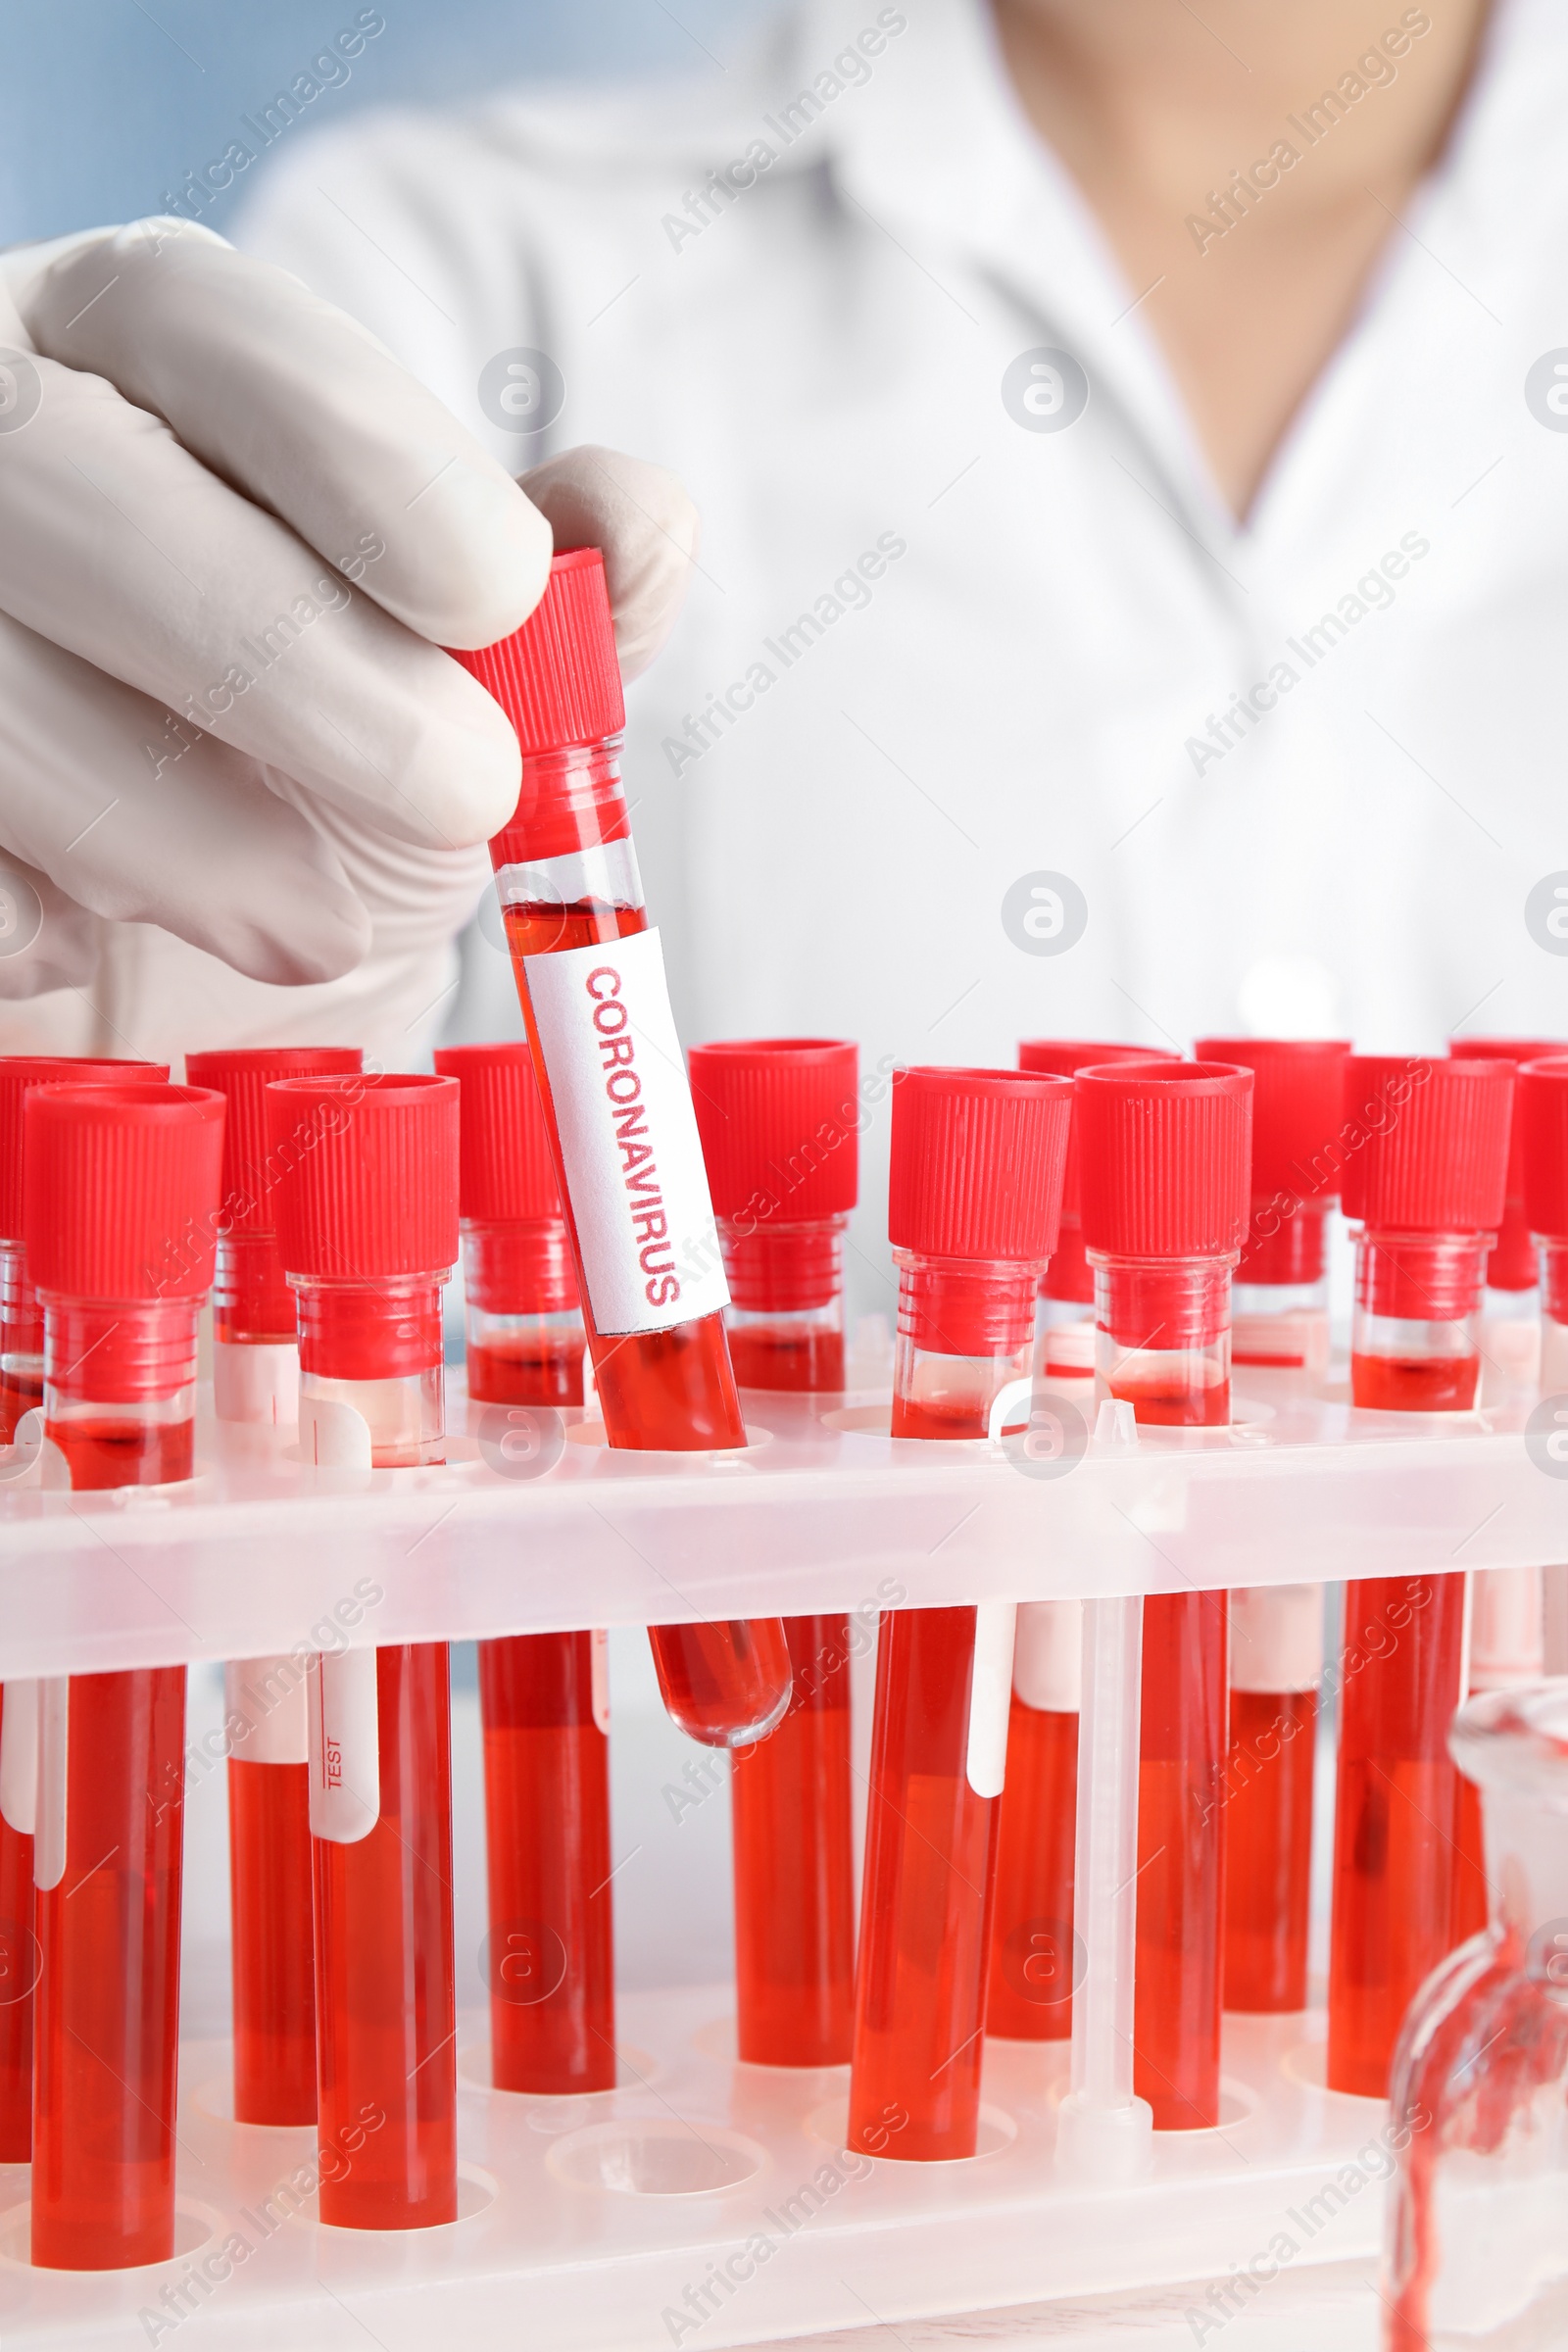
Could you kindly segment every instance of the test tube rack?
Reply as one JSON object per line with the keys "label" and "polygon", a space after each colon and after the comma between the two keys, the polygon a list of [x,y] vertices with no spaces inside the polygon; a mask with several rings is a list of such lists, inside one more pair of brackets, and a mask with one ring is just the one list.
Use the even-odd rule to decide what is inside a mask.
{"label": "test tube rack", "polygon": [[[197,1477],[177,1488],[71,1494],[47,1444],[24,1443],[0,1459],[0,1677],[27,1677],[350,1645],[873,1606],[892,1578],[906,1606],[1080,1597],[1087,1601],[1079,1798],[1123,1837],[1136,1809],[1137,1596],[1150,1592],[1519,1566],[1568,1559],[1568,1469],[1522,1376],[1469,1414],[1396,1415],[1353,1410],[1341,1360],[1325,1379],[1244,1370],[1225,1431],[1134,1430],[1127,1408],[1091,1405],[1086,1381],[1048,1394],[1051,1441],[894,1442],[886,1396],[747,1398],[750,1446],[737,1454],[627,1455],[607,1450],[591,1408],[517,1447],[502,1408],[467,1408],[445,1466],[392,1472],[306,1464],[295,1432],[201,1422]],[[848,2069],[797,2073],[736,2064],[726,1992],[696,1988],[625,1997],[618,2088],[564,2102],[492,2090],[482,2017],[465,2017],[459,2037],[461,2218],[435,2230],[387,2235],[322,2229],[315,2219],[314,2132],[236,2126],[227,2116],[227,2048],[189,2044],[182,2053],[177,2256],[147,2271],[63,2275],[27,2266],[26,2168],[0,2168],[0,2336],[9,2348],[160,2343],[196,2317],[210,2352],[327,2352],[369,2335],[388,2352],[454,2341],[564,2352],[726,2346],[1123,2288],[1346,2263],[1377,2251],[1390,2125],[1384,2106],[1323,2087],[1324,2016],[1226,2018],[1221,2124],[1126,2148],[1095,2090],[1114,2076],[1114,2003],[1090,2003],[1087,2093],[1065,2114],[1068,2045],[987,2041],[980,2153],[962,2164],[921,2166],[844,2154]],[[1078,1893],[1086,1997],[1129,1913],[1106,1869]]]}

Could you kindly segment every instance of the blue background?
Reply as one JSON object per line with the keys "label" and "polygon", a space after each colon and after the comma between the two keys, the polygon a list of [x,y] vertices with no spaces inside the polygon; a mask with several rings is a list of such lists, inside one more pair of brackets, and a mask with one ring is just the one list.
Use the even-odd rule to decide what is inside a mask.
{"label": "blue background", "polygon": [[[363,0],[22,0],[9,14],[0,89],[0,246],[159,211],[186,172],[220,155],[245,115],[270,101],[358,13]],[[333,122],[364,107],[394,102],[441,103],[514,80],[623,79],[698,70],[732,57],[774,0],[383,0],[386,27],[352,64],[350,79],[310,104],[299,127]],[[222,229],[246,183],[244,178],[203,216]]]}

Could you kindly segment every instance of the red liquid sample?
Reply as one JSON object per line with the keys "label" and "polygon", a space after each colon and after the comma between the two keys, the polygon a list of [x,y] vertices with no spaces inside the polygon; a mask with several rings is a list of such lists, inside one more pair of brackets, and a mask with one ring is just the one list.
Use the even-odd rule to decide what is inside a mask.
{"label": "red liquid sample", "polygon": [[1342,1703],[1335,1839],[1335,1889],[1330,1967],[1327,2082],[1331,2088],[1382,2099],[1401,2020],[1419,1984],[1452,1947],[1459,1775],[1446,1750],[1446,1729],[1459,1700],[1465,1578],[1452,1576],[1364,1580],[1346,1587],[1346,1676]]}
{"label": "red liquid sample", "polygon": [[448,1651],[441,1643],[387,1647],[376,1650],[381,1812],[369,1836],[350,1845],[313,1838],[315,1868],[318,2105],[319,2217],[324,2224],[373,2230],[408,2229],[456,2219],[456,2089]]}
{"label": "red liquid sample", "polygon": [[469,1342],[466,1353],[468,1394],[473,1401],[557,1407],[582,1404],[584,1396],[582,1342],[564,1339],[537,1339],[503,1348],[489,1348]]}
{"label": "red liquid sample", "polygon": [[593,1707],[593,1634],[580,1632],[480,1642],[477,1649],[484,1748],[489,1917],[485,1971],[490,1998],[492,2081],[497,2088],[543,2095],[610,2090],[615,2083],[612,1926],[607,1736],[598,1728]]}
{"label": "red liquid sample", "polygon": [[[564,2095],[613,2088],[615,2074],[608,1739],[594,1719],[593,1634],[578,1632],[484,1641],[477,1646],[484,1751],[489,1920],[485,1972],[490,1997],[492,2082],[502,2090]],[[469,1395],[474,1401],[537,1405],[582,1404],[583,1347],[564,1341],[531,1345],[527,1353],[467,1349]]]}
{"label": "red liquid sample", "polygon": [[1138,1423],[1156,1426],[1227,1426],[1230,1420],[1230,1385],[1227,1379],[1207,1387],[1182,1380],[1179,1375],[1139,1377],[1132,1366],[1122,1362],[1104,1376],[1110,1397],[1132,1403]]}
{"label": "red liquid sample", "polygon": [[24,1378],[4,1372],[0,1377],[0,1442],[8,1446],[14,1442],[18,1423],[26,1411],[41,1407],[43,1391],[42,1377]]}
{"label": "red liquid sample", "polygon": [[1150,1594],[1144,1604],[1136,1948],[1134,2087],[1152,2106],[1155,2130],[1202,2130],[1218,2123],[1224,1850],[1221,1827],[1227,1710],[1226,1602],[1223,1593]]}
{"label": "red liquid sample", "polygon": [[305,1930],[313,1902],[309,1814],[309,1766],[304,1763],[254,1763],[230,1757],[227,1768],[231,1864],[230,1874],[235,2118],[242,2123],[272,2126],[313,2125],[317,2116],[315,1986],[312,1939]]}
{"label": "red liquid sample", "polygon": [[[557,1140],[559,1129],[524,976],[524,958],[637,934],[648,928],[645,910],[589,899],[570,905],[508,906],[505,917],[524,1017],[556,1153],[563,1207],[578,1265],[583,1316],[608,1441],[613,1446],[637,1449],[707,1450],[744,1446],[745,1431],[721,1315],[718,1311],[655,1334],[602,1337],[596,1330]],[[778,1619],[650,1628],[650,1641],[666,1710],[694,1737],[726,1745],[733,1732],[760,1727],[788,1698],[788,1652]]]}
{"label": "red liquid sample", "polygon": [[1000,1838],[986,2020],[988,2034],[1018,2039],[1058,2040],[1070,2038],[1074,1962],[1073,1916],[1077,1793],[1078,1714],[1032,1708],[1012,1694]]}
{"label": "red liquid sample", "polygon": [[67,1454],[73,1491],[101,1491],[119,1487],[156,1485],[190,1479],[194,1463],[194,1425],[191,1421],[158,1422],[128,1414],[122,1417],[107,1407],[93,1415],[47,1423],[47,1436]]}
{"label": "red liquid sample", "polygon": [[844,1387],[844,1336],[841,1328],[807,1329],[797,1333],[732,1326],[729,1331],[730,1357],[739,1388],[791,1393],[841,1393]]}
{"label": "red liquid sample", "polygon": [[[1509,1929],[1500,1939],[1455,1951],[1422,2006],[1447,2001],[1447,2009],[1414,2053],[1404,2044],[1392,2089],[1402,2168],[1388,2265],[1395,2293],[1384,2337],[1386,2352],[1431,2352],[1431,2293],[1444,2261],[1434,2206],[1438,2168],[1450,2151],[1494,2156],[1543,2087],[1559,2082],[1568,2064],[1568,2017],[1549,1984],[1529,1973],[1517,1930]],[[1519,2314],[1519,2343],[1547,2341]],[[1476,2342],[1501,2340],[1490,2330]]]}
{"label": "red liquid sample", "polygon": [[36,1997],[36,2070],[31,2226],[31,2260],[46,2267],[96,2270],[166,2261],[174,2251],[174,2112],[177,2037],[185,1669],[169,1667],[70,1678],[67,1867],[60,1885],[36,1897],[42,1967]]}
{"label": "red liquid sample", "polygon": [[893,2159],[939,2160],[973,2155],[977,2136],[987,1970],[1001,1800],[977,1795],[967,1780],[966,1763],[976,1613],[972,1606],[890,1612],[881,1623],[864,1870],[865,1909],[860,1942],[848,2144],[858,2151]]}
{"label": "red liquid sample", "polygon": [[[792,1673],[792,1698],[785,1715],[764,1738],[737,1751],[731,1787],[736,1940],[737,2046],[742,2061],[778,2066],[818,2067],[848,2063],[854,2036],[855,1928],[851,1786],[850,1644],[847,1613],[829,1613],[783,1620]],[[843,1334],[837,1327],[804,1332],[761,1324],[729,1332],[732,1356],[741,1385],[800,1393],[837,1392],[843,1387]]]}
{"label": "red liquid sample", "polygon": [[1480,1354],[1403,1358],[1351,1354],[1352,1400],[1356,1406],[1373,1409],[1408,1411],[1469,1410],[1477,1400],[1480,1371]]}
{"label": "red liquid sample", "polygon": [[1230,1748],[1225,1775],[1225,1914],[1224,2008],[1245,2013],[1294,2013],[1306,2007],[1314,1757],[1317,1711],[1316,1691],[1257,1692],[1233,1690],[1230,1694]]}
{"label": "red liquid sample", "polygon": [[850,2061],[854,2028],[854,1905],[850,1774],[849,1617],[837,1612],[784,1620],[794,1682],[790,1709],[764,1738],[737,1751],[731,1782],[734,1867],[739,2057],[751,2063],[792,2067],[836,2066]]}
{"label": "red liquid sample", "polygon": [[[33,1998],[39,1968],[33,1879],[33,1839],[0,1819],[0,2163],[24,2163],[31,2155],[33,2067]],[[4,1693],[0,1690],[0,1723],[3,1719]]]}

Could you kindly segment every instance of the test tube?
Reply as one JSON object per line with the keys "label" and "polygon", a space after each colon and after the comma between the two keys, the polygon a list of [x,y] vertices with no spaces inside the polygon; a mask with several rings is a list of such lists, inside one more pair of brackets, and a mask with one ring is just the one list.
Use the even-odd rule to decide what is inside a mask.
{"label": "test tube", "polygon": [[[858,2153],[916,2162],[971,2156],[976,2152],[990,1934],[1012,1664],[1012,1604],[989,1603],[885,1612],[880,1625],[852,2059],[849,2145]],[[916,1066],[896,1072],[892,1105],[889,1232],[901,1277],[892,1428],[894,1438],[984,1439],[996,1396],[1029,1369],[1038,1276],[1057,1232],[1072,1089],[1065,1079],[1036,1073]]]}
{"label": "test tube", "polygon": [[36,1293],[28,1277],[23,1234],[23,1106],[26,1088],[47,1083],[97,1084],[163,1082],[170,1076],[167,1064],[97,1057],[0,1055],[0,1443],[12,1445],[22,1414],[43,1403],[43,1320]]}
{"label": "test tube", "polygon": [[[1455,1574],[1366,1579],[1348,1584],[1337,1785],[1326,2077],[1329,2088],[1383,2098],[1399,2024],[1418,1985],[1452,1946],[1459,1812],[1458,1777],[1446,1744],[1449,1721],[1463,1694],[1467,1579]],[[1503,1208],[1514,1069],[1506,1059],[1351,1057],[1347,1074],[1344,1190],[1346,1214],[1359,1223],[1351,1365],[1352,1400],[1357,1406],[1403,1411],[1467,1410],[1477,1402],[1480,1365],[1479,1326],[1486,1262]]]}
{"label": "test tube", "polygon": [[[174,2121],[176,2092],[185,1667],[74,1675],[41,1686],[35,1871],[40,1967],[36,1995],[31,2256],[36,2265],[66,2270],[111,2269],[166,2261],[174,2253]],[[212,1280],[221,1157],[222,1097],[206,1091],[151,1083],[34,1087],[25,1095],[23,1221],[28,1272],[44,1307],[44,1426],[77,1491],[171,1484],[192,1476],[198,1307]]]}
{"label": "test tube", "polygon": [[[314,1868],[319,2221],[332,2226],[383,2230],[433,2226],[457,2219],[455,2014],[448,1646],[441,1642],[323,1653],[310,1699],[310,1813]],[[458,1083],[442,1076],[350,1075],[281,1079],[266,1091],[270,1153],[278,1169],[275,1231],[299,1317],[301,1444],[307,1458],[404,1469],[444,1459],[444,1383],[440,1294],[458,1255]]]}
{"label": "test tube", "polygon": [[360,1049],[283,1048],[212,1051],[187,1054],[184,1066],[189,1083],[222,1093],[226,1103],[223,1186],[213,1299],[215,1413],[220,1421],[272,1427],[296,1422],[298,1411],[299,1363],[294,1298],[281,1265],[275,1231],[275,1189],[280,1171],[269,1159],[266,1088],[276,1079],[358,1073],[363,1062]]}
{"label": "test tube", "polygon": [[[1526,1065],[1518,1073],[1515,1122],[1523,1160],[1524,1205],[1528,1228],[1538,1253],[1541,1310],[1540,1389],[1544,1397],[1568,1392],[1568,1055],[1552,1054]],[[1559,1437],[1554,1431],[1546,1440],[1551,1461],[1568,1461],[1568,1425]]]}
{"label": "test tube", "polygon": [[[33,1994],[37,1971],[32,1834],[36,1776],[36,1685],[16,1686],[10,1731],[6,1732],[0,1693],[0,2162],[26,2162],[31,2154]],[[53,1082],[85,1084],[168,1080],[165,1064],[57,1056],[0,1055],[0,1444],[14,1445],[21,1416],[43,1403],[43,1313],[27,1274],[23,1230],[23,1102],[27,1086]],[[19,1817],[14,1823],[6,1809],[8,1796]],[[18,1749],[8,1771],[4,1758]]]}
{"label": "test tube", "polygon": [[[234,1660],[225,1667],[225,1719],[248,1727],[227,1758],[234,2116],[241,2123],[277,2127],[310,2125],[316,2121],[316,2054],[313,1952],[300,1928],[312,1905],[306,1677],[294,1656]],[[186,1055],[187,1080],[222,1094],[226,1102],[222,1190],[213,1299],[215,1411],[222,1422],[273,1427],[297,1421],[299,1375],[294,1298],[286,1283],[273,1227],[276,1169],[269,1167],[266,1088],[275,1078],[358,1072],[359,1049],[286,1048],[210,1051]]]}
{"label": "test tube", "polygon": [[[1322,1601],[1317,1587],[1262,1586],[1231,1592],[1230,1741],[1224,1788],[1227,1844],[1224,2006],[1242,2012],[1294,2012],[1305,2006],[1317,1686],[1322,1671]],[[1325,1227],[1339,1191],[1345,1069],[1351,1049],[1346,1041],[1201,1038],[1194,1048],[1198,1057],[1251,1068],[1254,1078],[1250,1222],[1232,1288],[1232,1365],[1298,1371],[1321,1377],[1327,1370],[1329,1341]]]}
{"label": "test tube", "polygon": [[[1537,1319],[1539,1299],[1537,1255],[1526,1209],[1523,1132],[1518,1117],[1519,1099],[1516,1091],[1510,1137],[1503,1209],[1487,1262],[1484,1313],[1488,1322],[1520,1324],[1522,1342]],[[1568,1053],[1568,1041],[1497,1037],[1455,1037],[1448,1042],[1450,1057],[1499,1059],[1512,1063],[1517,1073],[1526,1064]]]}
{"label": "test tube", "polygon": [[1254,1078],[1250,1220],[1232,1286],[1232,1365],[1325,1372],[1329,1356],[1325,1225],[1339,1195],[1345,1069],[1351,1051],[1348,1041],[1200,1038],[1194,1048],[1197,1058],[1250,1068]]}
{"label": "test tube", "polygon": [[[1248,1227],[1252,1071],[1212,1061],[1151,1060],[1078,1072],[1073,1115],[1079,1127],[1086,1250],[1096,1274],[1097,1395],[1130,1402],[1140,1423],[1190,1428],[1222,1427],[1230,1418],[1230,1282]],[[1218,2123],[1223,1943],[1223,1778],[1227,1741],[1227,1613],[1224,1593],[1185,1591],[1148,1594],[1143,1621],[1135,2011],[1135,2090],[1151,2105],[1155,2131],[1209,2129]]]}
{"label": "test tube", "polygon": [[[1065,1187],[1058,1243],[1043,1272],[1036,1313],[1035,1373],[1053,1380],[1092,1380],[1095,1368],[1094,1275],[1084,1254],[1077,1134],[1069,1127]],[[1036,1039],[1019,1043],[1017,1059],[1021,1069],[1071,1077],[1078,1068],[1150,1058],[1148,1048],[1071,1040]]]}
{"label": "test tube", "polygon": [[[987,2006],[987,2033],[1007,2039],[1066,2039],[1072,2032],[1073,1931],[1082,1608],[1077,1601],[1022,1605],[1017,1619]],[[1052,1381],[1092,1380],[1095,1366],[1094,1275],[1084,1253],[1076,1130],[1070,1123],[1060,1230],[1056,1248],[1043,1270],[1036,1309],[1034,1375]],[[1036,1039],[1019,1044],[1019,1067],[1069,1077],[1081,1066],[1148,1059],[1148,1049],[1087,1042]]]}
{"label": "test tube", "polygon": [[[617,762],[624,710],[602,557],[588,547],[557,555],[543,600],[519,631],[485,650],[453,654],[498,700],[518,736],[523,772],[517,809],[490,850],[574,1256],[607,1441],[613,1447],[684,1450],[730,1449],[747,1442],[721,1315],[728,1298],[692,1106],[668,1000],[659,933],[649,925]],[[790,1658],[779,1619],[655,1627],[649,1634],[666,1711],[693,1739],[726,1748],[759,1737],[788,1705]]]}
{"label": "test tube", "polygon": [[[850,1042],[791,1039],[716,1043],[692,1050],[689,1072],[731,1297],[726,1319],[737,1381],[743,1389],[831,1395],[844,1388],[843,1236],[858,1188],[858,1049]],[[738,2052],[744,2062],[789,2067],[832,2066],[849,2062],[853,2031],[854,1933],[848,1614],[838,1610],[784,1619],[793,1679],[789,1710],[762,1739],[738,1751],[731,1779]]]}
{"label": "test tube", "polygon": [[[485,1971],[490,2003],[492,2082],[509,2091],[564,2096],[611,2089],[615,2078],[607,1673],[603,1633],[573,1631],[489,1640],[477,1644],[484,1765],[488,1912]],[[529,1048],[512,1043],[445,1048],[435,1054],[437,1071],[460,1082],[460,1201],[466,1303],[467,1386],[488,1458],[523,1476],[548,1465],[549,1434],[559,1408],[583,1404],[585,1338],[572,1260]]]}

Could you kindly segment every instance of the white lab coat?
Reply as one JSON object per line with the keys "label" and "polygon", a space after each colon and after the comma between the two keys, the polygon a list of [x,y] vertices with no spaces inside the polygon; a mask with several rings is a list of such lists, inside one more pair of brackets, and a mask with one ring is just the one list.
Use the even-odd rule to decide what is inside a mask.
{"label": "white lab coat", "polygon": [[[297,151],[259,189],[244,237],[358,315],[518,468],[561,444],[600,439],[676,467],[705,512],[703,565],[672,647],[633,695],[625,762],[645,872],[686,1035],[854,1034],[869,1056],[1009,1062],[1020,1035],[1054,1031],[1186,1046],[1203,1028],[1346,1032],[1369,1050],[1438,1049],[1455,1024],[1568,1034],[1568,963],[1526,930],[1526,894],[1568,859],[1558,711],[1568,593],[1568,439],[1526,405],[1526,371],[1567,337],[1568,16],[1550,0],[1506,0],[1446,162],[1392,232],[1361,312],[1281,448],[1245,528],[1225,509],[1141,311],[1073,185],[1020,116],[976,0],[805,0],[751,62],[691,87],[574,99],[509,96],[457,115],[381,117]],[[487,362],[518,346],[548,352],[565,383],[557,422],[528,436],[487,422],[476,389]],[[1088,374],[1088,408],[1064,430],[1025,429],[1003,400],[1007,368],[1042,347],[1066,350]],[[1041,870],[1068,875],[1087,902],[1087,927],[1065,953],[1026,954],[1003,926],[1008,888]],[[498,952],[479,942],[463,1007],[466,1027],[494,1026],[510,986]],[[732,194],[685,200],[737,158]],[[867,1139],[874,1197],[886,1115]],[[901,549],[867,584],[859,559]]]}
{"label": "white lab coat", "polygon": [[[1369,1050],[1437,1049],[1455,1024],[1568,1034],[1568,964],[1526,929],[1526,894],[1568,860],[1557,711],[1568,591],[1568,437],[1526,405],[1526,371],[1566,341],[1568,21],[1556,0],[1504,0],[1447,158],[1391,233],[1359,317],[1291,429],[1245,528],[1225,509],[1136,300],[1073,185],[1018,112],[977,0],[804,0],[749,61],[696,83],[612,96],[510,95],[453,114],[387,114],[298,145],[261,178],[240,236],[359,316],[518,470],[565,443],[603,440],[675,467],[705,512],[701,569],[671,648],[633,693],[625,760],[638,845],[685,1035],[851,1034],[878,1057],[1009,1062],[1020,1035],[1071,1032],[1185,1048],[1202,1028],[1348,1033]],[[565,386],[560,416],[541,432],[503,431],[479,404],[486,365],[522,347],[548,353]],[[1003,901],[1041,871],[1069,877],[1088,919],[1062,953],[1026,953]],[[471,934],[459,1023],[471,1036],[514,1021],[503,956]],[[1088,377],[1088,407],[1064,429],[1032,429],[1009,368],[1049,421],[1054,379],[1027,372],[1039,350],[1066,351]],[[867,1135],[868,1250],[880,1232],[885,1108]]]}

